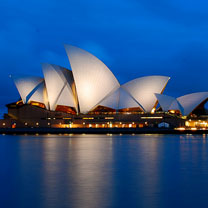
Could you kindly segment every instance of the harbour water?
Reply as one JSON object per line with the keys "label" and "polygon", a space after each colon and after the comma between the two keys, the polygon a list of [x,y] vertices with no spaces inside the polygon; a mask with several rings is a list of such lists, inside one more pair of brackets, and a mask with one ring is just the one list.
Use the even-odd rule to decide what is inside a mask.
{"label": "harbour water", "polygon": [[120,208],[151,208],[208,207],[208,135],[32,135],[0,135],[0,207],[5,208]]}

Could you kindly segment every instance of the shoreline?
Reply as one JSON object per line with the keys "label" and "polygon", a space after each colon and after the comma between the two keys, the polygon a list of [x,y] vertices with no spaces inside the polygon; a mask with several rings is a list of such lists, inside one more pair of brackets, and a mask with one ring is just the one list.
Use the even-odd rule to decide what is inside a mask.
{"label": "shoreline", "polygon": [[203,130],[199,129],[193,130],[189,129],[181,130],[171,129],[159,128],[161,129],[155,128],[0,128],[0,134],[208,134],[208,130]]}

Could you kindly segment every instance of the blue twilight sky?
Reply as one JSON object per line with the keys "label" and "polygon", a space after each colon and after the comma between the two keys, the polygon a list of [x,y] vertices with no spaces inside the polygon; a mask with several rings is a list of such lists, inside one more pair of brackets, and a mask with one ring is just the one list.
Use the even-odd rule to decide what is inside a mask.
{"label": "blue twilight sky", "polygon": [[0,68],[1,72],[0,81],[0,102],[1,112],[3,106],[7,103],[15,101],[19,97],[16,89],[12,81],[9,77],[10,74],[26,74],[42,76],[41,67],[40,63],[47,62],[69,67],[69,63],[63,45],[65,43],[75,45],[91,52],[105,63],[112,71],[119,80],[121,84],[138,77],[149,75],[167,75],[171,77],[164,94],[178,96],[193,92],[202,91],[208,91],[208,2],[204,0],[115,0],[106,0],[102,1],[96,0],[83,1],[79,0],[37,0],[33,1],[23,0],[1,0],[0,7]]}

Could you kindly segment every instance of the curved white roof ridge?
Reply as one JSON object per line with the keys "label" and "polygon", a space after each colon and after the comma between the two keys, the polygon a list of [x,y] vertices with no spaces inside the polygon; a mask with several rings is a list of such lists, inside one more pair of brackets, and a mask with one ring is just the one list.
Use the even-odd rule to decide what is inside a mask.
{"label": "curved white roof ridge", "polygon": [[174,98],[174,97],[162,94],[155,93],[155,95],[163,111],[168,111],[170,107],[174,100],[176,100],[176,98]]}
{"label": "curved white roof ridge", "polygon": [[36,76],[28,76],[22,75],[16,76],[18,75],[13,75],[12,78],[19,93],[23,102],[23,103],[27,103],[29,99],[28,100],[28,96],[40,83],[44,82],[44,79],[40,77]]}
{"label": "curved white roof ridge", "polygon": [[142,111],[145,111],[142,105],[139,103],[137,101],[132,95],[121,86],[120,89],[119,107],[119,109],[132,108],[139,108],[137,107],[141,108]]}
{"label": "curved white roof ridge", "polygon": [[119,82],[114,75],[106,65],[100,60],[96,57],[90,53],[84,50],[74,46],[69,45],[65,45],[65,49],[70,63],[76,87],[78,99],[81,114],[82,113],[86,113],[93,109],[96,105],[114,89],[120,86]]}
{"label": "curved white roof ridge", "polygon": [[103,106],[108,107],[114,109],[116,109],[117,110],[119,105],[120,89],[120,87],[117,87],[114,89],[107,95],[97,104],[95,105],[97,106],[93,107],[93,109],[100,105]]}
{"label": "curved white roof ridge", "polygon": [[193,93],[187,94],[183,96],[177,98],[177,100],[182,106],[184,110],[183,116],[187,116],[203,102],[207,99],[208,99],[208,92],[195,92],[197,93]]}
{"label": "curved white roof ridge", "polygon": [[122,89],[123,88],[132,95],[137,102],[143,107],[146,112],[151,112],[151,111],[155,106],[157,102],[157,98],[155,97],[155,93],[159,93],[159,94],[163,92],[170,78],[171,77],[163,76],[159,76],[156,75],[152,76],[146,76],[134,79],[122,85]]}
{"label": "curved white roof ridge", "polygon": [[19,93],[24,104],[28,104],[29,102],[34,101],[39,102],[45,104],[45,105],[48,110],[48,100],[45,86],[45,82],[43,78],[35,76],[29,76],[21,75],[17,76],[13,75],[12,78]]}
{"label": "curved white roof ridge", "polygon": [[123,90],[122,86],[117,88],[110,93],[99,103],[95,106],[99,106],[99,105],[111,108],[116,110],[128,108],[135,108],[139,107],[140,109],[144,111],[143,107],[131,96],[131,94],[124,89]]}
{"label": "curved white roof ridge", "polygon": [[43,81],[43,82],[39,84],[38,88],[36,88],[36,89],[29,99],[28,102],[29,103],[30,101],[34,101],[39,102],[45,104],[46,109],[49,109],[48,97],[46,88],[45,81]]}
{"label": "curved white roof ridge", "polygon": [[155,93],[156,98],[157,98],[160,105],[163,111],[167,111],[166,112],[170,110],[178,110],[183,114],[184,111],[182,106],[181,105],[177,100],[177,99],[171,96],[166,95],[162,94],[159,94]]}
{"label": "curved white roof ridge", "polygon": [[63,105],[67,106],[74,107],[76,108],[76,104],[74,94],[72,88],[71,88],[73,84],[73,76],[71,71],[63,67],[53,64],[43,63],[42,66],[44,76],[48,95],[48,99],[50,107],[51,110],[55,110],[58,104],[59,105]]}

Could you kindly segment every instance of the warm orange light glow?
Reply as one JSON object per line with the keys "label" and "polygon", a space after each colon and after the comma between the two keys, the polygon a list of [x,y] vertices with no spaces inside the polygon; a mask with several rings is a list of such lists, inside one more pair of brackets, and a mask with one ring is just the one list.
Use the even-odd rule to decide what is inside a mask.
{"label": "warm orange light glow", "polygon": [[72,107],[60,105],[59,104],[56,108],[56,112],[57,111],[73,114],[76,114],[76,110]]}
{"label": "warm orange light glow", "polygon": [[106,120],[110,120],[115,118],[114,117],[105,117]]}
{"label": "warm orange light glow", "polygon": [[180,128],[175,128],[175,129],[180,131],[184,131],[186,129],[183,127],[178,127]]}
{"label": "warm orange light glow", "polygon": [[119,112],[129,114],[130,112],[133,113],[143,112],[143,110],[141,108],[137,107],[133,108],[128,108],[120,109]]}
{"label": "warm orange light glow", "polygon": [[161,116],[157,116],[159,117],[141,117],[141,119],[162,119],[164,117]]}
{"label": "warm orange light glow", "polygon": [[23,105],[23,101],[21,100],[19,101],[18,102],[17,100],[16,105]]}
{"label": "warm orange light glow", "polygon": [[32,100],[29,104],[33,106],[38,106],[36,107],[44,108],[45,110],[45,107],[46,109],[45,104],[33,101]]}
{"label": "warm orange light glow", "polygon": [[144,126],[145,125],[140,123],[139,126],[139,128],[143,128]]}
{"label": "warm orange light glow", "polygon": [[154,114],[156,109],[154,107],[151,111],[152,114]]}
{"label": "warm orange light glow", "polygon": [[192,132],[193,131],[197,130],[197,128],[191,128]]}

